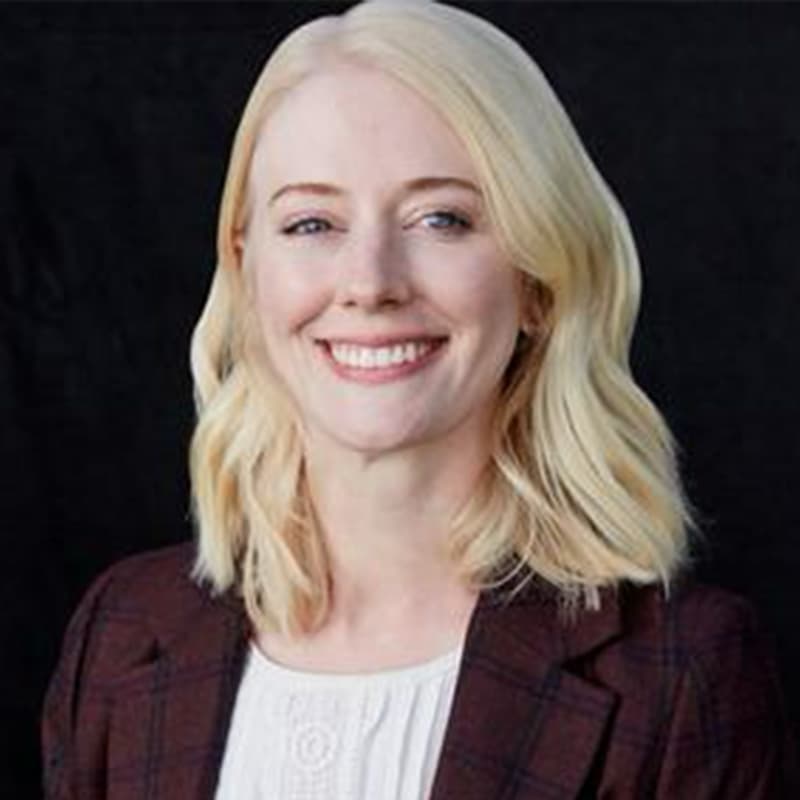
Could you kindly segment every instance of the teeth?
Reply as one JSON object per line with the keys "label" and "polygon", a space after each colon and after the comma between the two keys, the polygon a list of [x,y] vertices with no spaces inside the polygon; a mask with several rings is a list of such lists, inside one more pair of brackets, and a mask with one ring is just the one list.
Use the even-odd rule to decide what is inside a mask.
{"label": "teeth", "polygon": [[375,348],[340,343],[332,344],[330,350],[334,359],[343,365],[367,369],[380,368],[405,363],[414,362],[429,352],[433,346],[432,341],[420,341]]}

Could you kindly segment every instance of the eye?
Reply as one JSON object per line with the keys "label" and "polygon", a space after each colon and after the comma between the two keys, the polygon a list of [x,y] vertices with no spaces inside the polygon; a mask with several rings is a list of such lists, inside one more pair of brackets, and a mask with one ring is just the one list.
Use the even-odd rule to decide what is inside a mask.
{"label": "eye", "polygon": [[470,220],[467,216],[455,211],[445,210],[438,210],[425,215],[422,220],[433,220],[433,224],[426,225],[436,230],[440,230],[448,234],[471,230],[473,226]]}
{"label": "eye", "polygon": [[288,236],[299,235],[309,235],[330,230],[331,226],[327,221],[318,217],[308,217],[299,220],[281,229],[281,233]]}

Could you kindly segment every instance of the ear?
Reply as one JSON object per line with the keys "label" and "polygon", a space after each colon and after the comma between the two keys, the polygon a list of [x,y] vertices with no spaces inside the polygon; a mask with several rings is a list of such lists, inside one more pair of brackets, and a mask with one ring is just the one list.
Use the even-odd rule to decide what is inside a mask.
{"label": "ear", "polygon": [[543,326],[548,312],[549,304],[549,293],[546,287],[542,283],[526,273],[521,273],[519,294],[520,302],[519,314],[520,320],[520,330],[527,336],[531,336]]}

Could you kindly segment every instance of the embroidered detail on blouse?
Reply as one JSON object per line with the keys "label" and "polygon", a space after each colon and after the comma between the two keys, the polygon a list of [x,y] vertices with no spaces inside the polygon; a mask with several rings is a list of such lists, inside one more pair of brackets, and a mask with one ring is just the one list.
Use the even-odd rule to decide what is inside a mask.
{"label": "embroidered detail on blouse", "polygon": [[244,675],[238,692],[215,800],[261,800],[266,797],[296,800],[425,800],[430,793],[451,707],[463,646],[429,661],[397,669],[355,674],[325,673],[295,670],[275,663],[252,643]]}

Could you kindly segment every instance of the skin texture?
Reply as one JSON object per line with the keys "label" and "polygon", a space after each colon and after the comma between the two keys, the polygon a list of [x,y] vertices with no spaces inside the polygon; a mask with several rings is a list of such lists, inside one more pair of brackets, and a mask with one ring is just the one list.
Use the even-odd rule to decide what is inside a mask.
{"label": "skin texture", "polygon": [[[331,557],[335,605],[326,631],[333,653],[347,647],[362,669],[376,647],[432,654],[460,636],[476,598],[451,575],[441,550],[449,518],[468,496],[488,458],[488,424],[501,376],[512,354],[519,329],[518,275],[508,263],[485,216],[479,191],[451,185],[408,192],[407,182],[423,177],[452,177],[478,186],[477,174],[460,140],[432,107],[406,86],[376,69],[341,63],[314,74],[289,92],[265,122],[256,145],[250,176],[253,212],[243,243],[243,269],[249,271],[267,359],[295,401],[303,427],[309,484]],[[317,340],[410,333],[448,337],[444,347],[426,368],[395,380],[369,384],[343,378],[333,370]],[[287,185],[312,182],[336,187],[336,192],[284,191],[272,202],[273,196]]]}

